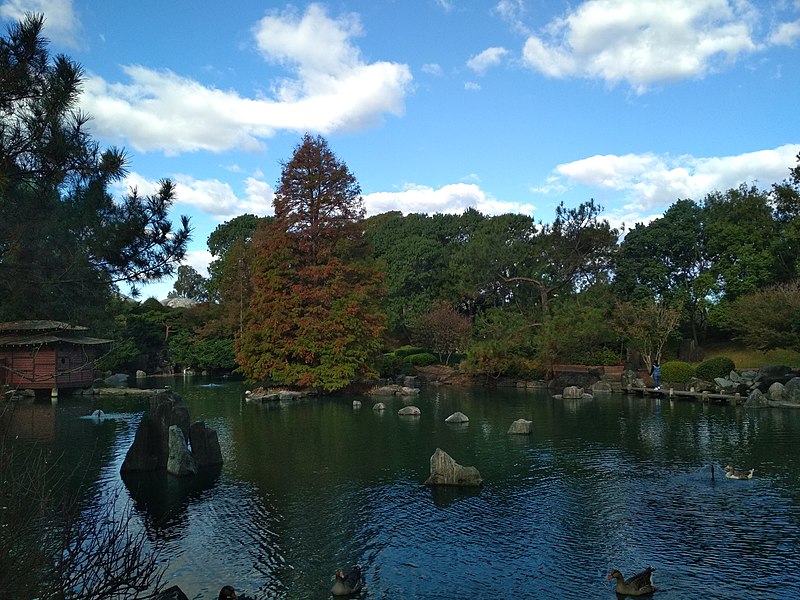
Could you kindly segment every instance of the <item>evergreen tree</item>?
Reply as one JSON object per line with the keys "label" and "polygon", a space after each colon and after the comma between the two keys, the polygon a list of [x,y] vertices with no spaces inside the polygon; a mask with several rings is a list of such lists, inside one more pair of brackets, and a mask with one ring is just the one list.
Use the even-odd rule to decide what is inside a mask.
{"label": "evergreen tree", "polygon": [[143,197],[134,190],[118,202],[108,192],[108,187],[126,174],[126,157],[124,151],[114,148],[102,150],[85,130],[89,117],[76,108],[83,78],[81,67],[61,54],[51,60],[42,31],[43,17],[30,15],[0,38],[0,221],[0,320],[27,318],[46,318],[70,321],[92,321],[104,307],[112,291],[122,282],[134,284],[171,275],[183,256],[189,236],[188,219],[182,218],[182,226],[175,231],[167,215],[176,195],[174,185],[165,179],[155,195]]}
{"label": "evergreen tree", "polygon": [[290,161],[283,164],[281,180],[274,199],[275,219],[270,225],[258,227],[252,242],[253,266],[252,294],[247,324],[236,340],[237,361],[243,373],[251,380],[267,379],[281,384],[316,388],[327,391],[343,388],[359,376],[370,374],[370,361],[380,349],[385,319],[378,306],[382,288],[382,276],[367,257],[361,222],[364,212],[359,186],[346,165],[337,159],[323,138],[305,135]]}

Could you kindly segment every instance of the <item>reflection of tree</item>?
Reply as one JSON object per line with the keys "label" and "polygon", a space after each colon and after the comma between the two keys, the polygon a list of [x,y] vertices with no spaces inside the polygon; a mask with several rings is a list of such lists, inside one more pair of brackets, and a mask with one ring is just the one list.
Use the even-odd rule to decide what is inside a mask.
{"label": "reflection of tree", "polygon": [[6,405],[0,414],[0,521],[0,598],[62,598],[150,598],[158,590],[165,568],[149,550],[145,531],[134,526],[135,516],[129,505],[120,510],[116,502],[107,502],[95,509],[87,510],[81,504],[84,485],[72,486],[70,480],[74,477],[86,477],[81,473],[61,474],[59,462],[37,445],[27,446],[20,444],[9,435],[8,414],[14,406]]}

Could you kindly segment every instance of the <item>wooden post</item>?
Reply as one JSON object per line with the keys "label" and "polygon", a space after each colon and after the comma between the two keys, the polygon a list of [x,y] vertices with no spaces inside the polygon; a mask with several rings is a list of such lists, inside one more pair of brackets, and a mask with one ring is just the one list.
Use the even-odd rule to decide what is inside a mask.
{"label": "wooden post", "polygon": [[707,391],[703,391],[701,396],[702,402],[706,403],[709,402],[708,392]]}
{"label": "wooden post", "polygon": [[670,387],[669,392],[669,397],[672,398],[674,397],[674,388]]}
{"label": "wooden post", "polygon": [[739,404],[741,403],[741,398],[740,393],[736,392],[734,395],[734,404],[738,405]]}

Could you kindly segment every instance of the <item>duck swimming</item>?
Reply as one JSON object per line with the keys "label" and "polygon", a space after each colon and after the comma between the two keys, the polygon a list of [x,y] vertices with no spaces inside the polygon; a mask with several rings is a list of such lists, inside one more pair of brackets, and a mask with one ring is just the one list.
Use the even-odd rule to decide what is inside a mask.
{"label": "duck swimming", "polygon": [[341,568],[336,574],[336,580],[331,590],[331,594],[335,596],[347,596],[352,595],[360,591],[363,586],[362,574],[360,565],[354,565],[346,575]]}
{"label": "duck swimming", "polygon": [[653,593],[657,589],[652,585],[651,574],[655,569],[651,567],[647,567],[644,571],[626,580],[620,571],[615,569],[607,576],[607,580],[616,579],[616,583],[615,590],[617,594],[633,596],[639,596]]}
{"label": "duck swimming", "polygon": [[752,479],[754,473],[754,469],[750,469],[749,471],[743,470],[735,470],[732,465],[727,465],[725,468],[726,474],[726,478],[732,479],[743,480],[747,480]]}

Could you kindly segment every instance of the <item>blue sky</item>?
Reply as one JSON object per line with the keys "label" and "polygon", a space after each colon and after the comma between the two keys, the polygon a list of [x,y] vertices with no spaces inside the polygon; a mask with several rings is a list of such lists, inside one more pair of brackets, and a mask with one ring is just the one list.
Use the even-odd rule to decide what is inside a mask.
{"label": "blue sky", "polygon": [[[189,214],[194,230],[187,262],[205,274],[208,235],[219,224],[243,213],[272,214],[272,197],[282,167],[305,132],[322,134],[360,182],[368,215],[387,211],[459,213],[471,206],[486,214],[523,213],[548,222],[560,201],[571,207],[592,197],[606,208],[604,215],[614,226],[652,220],[680,198],[700,200],[711,190],[725,190],[745,182],[767,187],[786,178],[800,149],[800,0],[749,1],[745,0],[347,0],[320,2],[156,0],[0,0],[0,17],[6,26],[26,11],[44,12],[52,52],[63,52],[83,65],[86,77],[81,107],[92,116],[91,131],[100,144],[125,147],[130,159],[130,175],[117,192],[133,186],[148,194],[164,176],[179,183],[174,215]],[[168,281],[145,287],[144,294],[163,298],[173,285]]]}

